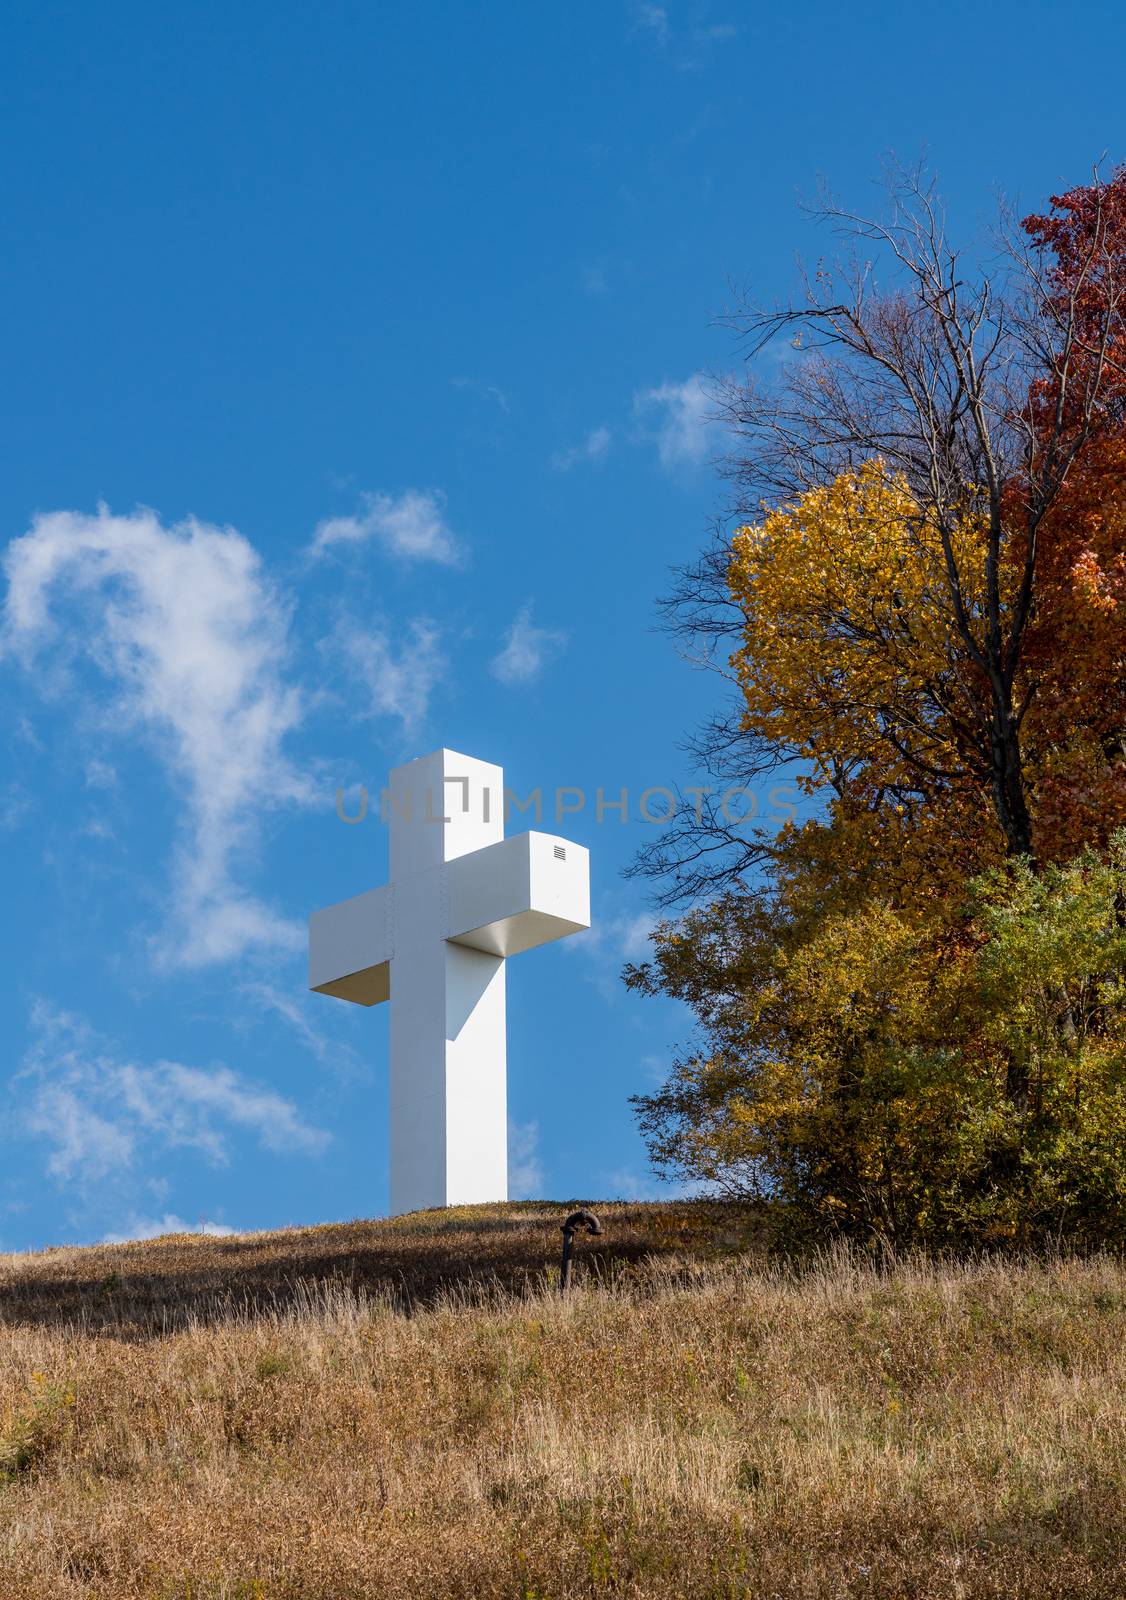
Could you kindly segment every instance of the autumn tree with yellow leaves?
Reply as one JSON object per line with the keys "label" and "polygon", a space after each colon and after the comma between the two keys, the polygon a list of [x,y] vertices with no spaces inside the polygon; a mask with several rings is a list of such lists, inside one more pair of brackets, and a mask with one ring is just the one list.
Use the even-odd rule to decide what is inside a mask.
{"label": "autumn tree with yellow leaves", "polygon": [[[979,679],[951,620],[943,545],[902,478],[877,457],[734,534],[727,579],[743,618],[740,642],[730,662],[742,695],[742,729],[759,743],[784,748],[803,764],[799,782],[810,794],[831,793],[838,871],[892,874],[912,881],[916,892],[965,880],[967,866],[982,865],[996,839],[987,817],[990,771],[978,738]],[[969,610],[979,616],[984,604],[984,534],[979,525],[967,521],[949,539]]]}
{"label": "autumn tree with yellow leaves", "polygon": [[743,1193],[785,1200],[787,1219],[907,1240],[1036,1237],[1056,1229],[1100,1238],[1124,1224],[1121,1187],[1126,1169],[1121,976],[1126,970],[1122,829],[1126,801],[1126,172],[1055,198],[1052,212],[1008,231],[1005,270],[974,275],[949,243],[934,192],[913,174],[899,177],[889,222],[873,223],[826,204],[823,218],[891,262],[887,287],[868,258],[814,274],[801,307],[739,319],[755,345],[784,330],[798,347],[780,387],[730,389],[726,408],[743,444],[731,475],[759,497],[753,514],[686,573],[668,608],[674,627],[713,654],[736,693],[696,746],[711,771],[746,784],[785,767],[820,806],[813,819],[776,837],[742,835],[707,808],[688,808],[637,868],[660,881],[667,906],[683,895],[708,902],[657,930],[655,960],[626,974],[633,987],[687,1000],[702,1032],[660,1093],[638,1098],[639,1116],[658,1166]]}

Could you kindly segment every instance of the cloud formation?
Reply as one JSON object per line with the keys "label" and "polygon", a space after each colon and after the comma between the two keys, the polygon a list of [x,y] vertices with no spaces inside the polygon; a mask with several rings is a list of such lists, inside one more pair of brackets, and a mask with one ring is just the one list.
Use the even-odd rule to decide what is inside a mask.
{"label": "cloud formation", "polygon": [[595,463],[602,460],[608,452],[612,437],[610,430],[605,427],[599,427],[590,431],[579,445],[555,453],[550,460],[553,469],[560,472],[567,472],[580,463]]}
{"label": "cloud formation", "polygon": [[308,993],[298,996],[290,990],[270,983],[255,981],[242,985],[242,992],[255,1002],[254,1013],[270,1012],[282,1020],[319,1064],[343,1073],[357,1075],[364,1071],[361,1059],[353,1047],[314,1025],[309,1016],[325,1017],[327,1011],[320,1005],[311,1005]]}
{"label": "cloud formation", "polygon": [[659,45],[664,46],[670,42],[671,31],[666,7],[651,0],[633,0],[632,9],[636,25],[651,32]]}
{"label": "cloud formation", "polygon": [[104,1244],[116,1244],[146,1241],[170,1234],[196,1234],[214,1237],[229,1237],[236,1231],[229,1226],[204,1219],[194,1224],[188,1223],[173,1213],[167,1213],[159,1218],[148,1218],[133,1214],[122,1231],[106,1233],[98,1242]]}
{"label": "cloud formation", "polygon": [[540,1130],[536,1120],[521,1124],[510,1119],[508,1125],[508,1168],[509,1194],[512,1199],[532,1199],[542,1197],[545,1187],[545,1174],[539,1151]]}
{"label": "cloud formation", "polygon": [[710,430],[713,420],[714,402],[707,388],[703,374],[697,372],[682,382],[666,381],[659,385],[639,392],[634,397],[634,410],[641,418],[655,418],[653,435],[661,464],[667,470],[700,465],[707,457],[712,445]]}
{"label": "cloud formation", "polygon": [[366,628],[352,619],[345,619],[322,644],[322,650],[360,691],[360,700],[353,713],[365,718],[397,716],[406,732],[412,732],[426,719],[431,696],[447,670],[438,627],[427,619],[414,619],[408,627],[405,639],[394,644],[388,631],[382,628]]}
{"label": "cloud formation", "polygon": [[319,557],[334,547],[362,544],[376,538],[392,555],[406,562],[428,562],[456,566],[464,560],[464,549],[448,525],[445,515],[445,498],[439,491],[410,489],[397,496],[380,493],[364,493],[361,497],[361,509],[357,514],[323,520],[317,525],[311,547],[312,556]]}
{"label": "cloud formation", "polygon": [[674,26],[667,7],[656,0],[632,0],[631,8],[636,32],[646,32],[677,69],[683,71],[698,71],[712,55],[715,46],[736,36],[740,30],[736,25],[727,23],[709,24],[690,21],[688,17],[683,18]]}
{"label": "cloud formation", "polygon": [[451,385],[462,390],[467,389],[496,404],[503,413],[508,414],[511,409],[511,402],[506,392],[497,385],[484,380],[461,376],[450,378]]}
{"label": "cloud formation", "polygon": [[262,1148],[278,1153],[321,1154],[331,1135],[305,1122],[293,1102],[221,1065],[204,1069],[164,1060],[145,1066],[121,1059],[80,1019],[38,1000],[32,1010],[33,1042],[13,1082],[27,1086],[27,1099],[18,1118],[24,1132],[48,1145],[47,1173],[60,1180],[99,1181],[133,1166],[139,1154],[177,1148],[196,1148],[217,1166],[230,1160],[230,1137],[233,1129],[251,1133]]}
{"label": "cloud formation", "polygon": [[650,957],[652,933],[656,920],[652,911],[638,911],[602,912],[580,940],[568,940],[566,947],[605,964],[619,965],[623,962],[640,962]]}
{"label": "cloud formation", "polygon": [[566,647],[567,635],[559,630],[537,627],[532,620],[533,608],[531,602],[526,602],[520,609],[506,633],[503,647],[490,663],[490,670],[499,681],[510,686],[529,684],[539,676],[547,664]]}
{"label": "cloud formation", "polygon": [[610,1004],[617,1004],[622,998],[621,970],[624,963],[638,964],[652,957],[652,930],[657,919],[652,912],[627,908],[610,909],[617,901],[604,898],[592,919],[592,926],[578,935],[563,941],[563,949],[573,959],[580,960],[585,977]]}
{"label": "cloud formation", "polygon": [[10,782],[0,789],[0,832],[16,831],[32,808],[32,801],[28,792],[16,782]]}
{"label": "cloud formation", "polygon": [[608,1198],[630,1202],[689,1199],[707,1193],[705,1184],[661,1177],[651,1170],[640,1171],[629,1167],[619,1167],[603,1175],[599,1181],[599,1191]]}
{"label": "cloud formation", "polygon": [[[237,883],[237,862],[257,841],[256,817],[261,808],[312,800],[309,783],[288,759],[283,745],[304,714],[298,690],[286,682],[288,609],[265,576],[255,549],[237,531],[190,520],[167,528],[149,509],[118,517],[101,507],[95,516],[65,510],[37,516],[28,532],[10,543],[3,563],[8,586],[0,628],[0,651],[20,660],[49,698],[74,689],[69,669],[79,657],[94,667],[110,690],[109,706],[87,702],[89,724],[107,734],[134,729],[154,748],[184,803],[184,818],[172,865],[172,906],[154,952],[162,964],[195,967],[235,958],[254,948],[296,950],[304,931]],[[111,769],[100,761],[89,770],[104,786]]]}

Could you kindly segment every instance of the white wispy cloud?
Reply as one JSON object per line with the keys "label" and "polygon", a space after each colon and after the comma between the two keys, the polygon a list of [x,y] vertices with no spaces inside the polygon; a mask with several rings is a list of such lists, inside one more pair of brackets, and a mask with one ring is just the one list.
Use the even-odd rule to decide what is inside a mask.
{"label": "white wispy cloud", "polygon": [[615,913],[600,914],[593,921],[592,926],[579,941],[567,941],[567,948],[574,948],[587,956],[605,962],[638,962],[647,959],[651,953],[651,934],[657,920],[651,911],[623,911]]}
{"label": "white wispy cloud", "polygon": [[706,1186],[700,1183],[676,1179],[665,1180],[651,1170],[639,1170],[627,1167],[620,1167],[604,1174],[599,1183],[599,1189],[607,1198],[635,1202],[672,1201],[693,1198],[707,1193]]}
{"label": "white wispy cloud", "polygon": [[563,941],[563,950],[580,962],[584,975],[608,1003],[615,1004],[624,994],[620,971],[625,963],[641,963],[652,955],[651,935],[656,919],[652,912],[627,908],[611,909],[605,900],[594,909],[590,929]]}
{"label": "white wispy cloud", "polygon": [[514,1199],[530,1199],[542,1197],[545,1187],[545,1174],[539,1151],[540,1131],[537,1121],[519,1123],[510,1119],[508,1125],[508,1175],[510,1196]]}
{"label": "white wispy cloud", "polygon": [[508,414],[511,409],[511,403],[508,395],[501,387],[488,381],[462,376],[450,378],[451,385],[459,389],[467,389],[494,403],[503,413]]}
{"label": "white wispy cloud", "polygon": [[327,1143],[330,1135],[305,1123],[293,1103],[268,1088],[256,1086],[226,1066],[198,1068],[161,1060],[149,1068],[125,1064],[116,1068],[112,1086],[117,1100],[139,1125],[166,1145],[198,1148],[219,1165],[229,1160],[229,1137],[232,1127],[251,1132],[262,1147],[276,1153],[292,1152],[319,1153]]}
{"label": "white wispy cloud", "polygon": [[580,444],[565,450],[557,452],[551,457],[551,464],[555,471],[566,472],[581,463],[595,463],[604,459],[610,447],[612,436],[610,430],[605,427],[599,427],[588,432]]}
{"label": "white wispy cloud", "polygon": [[217,1166],[229,1162],[232,1131],[248,1132],[264,1148],[277,1153],[321,1154],[331,1135],[305,1121],[294,1102],[220,1064],[202,1069],[163,1059],[147,1066],[123,1059],[81,1019],[39,1000],[31,1014],[32,1043],[12,1083],[22,1100],[17,1120],[24,1132],[48,1145],[47,1172],[61,1180],[96,1181],[132,1167],[140,1153],[194,1147]]}
{"label": "white wispy cloud", "polygon": [[32,801],[29,792],[16,782],[9,782],[0,792],[0,832],[13,831],[19,827],[32,809]]}
{"label": "white wispy cloud", "polygon": [[395,642],[387,629],[366,627],[347,617],[321,645],[323,653],[361,692],[361,701],[355,710],[360,717],[396,716],[408,732],[424,722],[433,692],[445,675],[447,665],[437,625],[426,619],[416,619],[409,624],[405,638]]}
{"label": "white wispy cloud", "polygon": [[[111,693],[108,705],[85,701],[89,723],[105,736],[135,730],[154,748],[183,799],[184,821],[172,864],[173,901],[153,953],[163,964],[193,967],[236,958],[252,948],[298,949],[304,931],[238,884],[238,863],[257,841],[257,816],[263,808],[312,801],[311,785],[286,756],[284,744],[304,713],[299,691],[286,681],[288,608],[264,574],[258,554],[237,531],[190,520],[167,528],[149,509],[118,517],[101,507],[95,516],[66,510],[38,516],[27,533],[9,544],[3,563],[8,585],[0,631],[0,651],[20,660],[49,697],[73,691],[73,661],[80,656],[100,674]],[[104,781],[109,764],[93,768]]]}
{"label": "white wispy cloud", "polygon": [[456,566],[464,560],[464,548],[446,521],[444,495],[435,490],[408,489],[401,494],[363,493],[359,511],[352,515],[323,519],[315,530],[310,552],[314,557],[321,556],[334,547],[361,544],[375,538],[393,555],[407,562],[428,562]]}
{"label": "white wispy cloud", "polygon": [[[351,1074],[361,1071],[361,1062],[352,1046],[333,1037],[312,1023],[309,1013],[314,1009],[309,1003],[309,996],[303,993],[300,999],[290,990],[266,982],[252,982],[242,986],[242,991],[258,1008],[272,1013],[281,1019],[321,1065]],[[319,1004],[315,1008],[317,1016],[324,1016],[326,1008]]]}
{"label": "white wispy cloud", "polygon": [[108,790],[117,786],[118,778],[115,768],[109,763],[103,760],[95,758],[86,762],[85,775],[85,783],[87,788]]}
{"label": "white wispy cloud", "polygon": [[713,421],[714,403],[702,374],[696,373],[682,382],[665,381],[659,385],[637,392],[634,397],[634,411],[642,420],[655,419],[651,424],[660,462],[668,470],[702,464],[713,447],[711,432]]}
{"label": "white wispy cloud", "polygon": [[[617,1168],[604,1175],[600,1187],[608,1198],[627,1201],[650,1201],[661,1197],[659,1181],[651,1172],[642,1172],[629,1168]],[[669,1195],[667,1188],[663,1194]]]}
{"label": "white wispy cloud", "polygon": [[637,26],[649,31],[660,45],[667,45],[671,36],[671,31],[667,9],[653,0],[633,0],[632,11]]}
{"label": "white wispy cloud", "polygon": [[655,1086],[665,1083],[670,1074],[672,1063],[671,1054],[661,1054],[652,1053],[642,1056],[639,1065],[640,1070],[646,1081]]}
{"label": "white wispy cloud", "polygon": [[230,1237],[236,1230],[226,1225],[204,1219],[192,1224],[173,1213],[167,1213],[159,1218],[148,1218],[132,1214],[120,1232],[109,1232],[102,1236],[98,1243],[107,1244],[117,1244],[146,1241],[170,1234],[196,1234],[214,1237]]}
{"label": "white wispy cloud", "polygon": [[47,1172],[63,1180],[77,1173],[90,1180],[97,1180],[132,1164],[135,1140],[131,1128],[99,1114],[90,1102],[89,1097],[78,1092],[67,1083],[46,1082],[35,1092],[23,1118],[23,1124],[28,1134],[44,1139],[52,1148],[47,1163]]}
{"label": "white wispy cloud", "polygon": [[674,67],[682,71],[697,71],[712,57],[715,46],[736,36],[740,30],[734,23],[694,23],[689,16],[681,16],[675,24],[668,8],[657,0],[630,0],[635,31],[647,33]]}
{"label": "white wispy cloud", "polygon": [[535,625],[532,619],[533,605],[529,602],[521,606],[505,636],[503,647],[490,663],[490,670],[499,681],[508,685],[528,684],[537,678],[549,662],[565,648],[568,636],[562,631]]}

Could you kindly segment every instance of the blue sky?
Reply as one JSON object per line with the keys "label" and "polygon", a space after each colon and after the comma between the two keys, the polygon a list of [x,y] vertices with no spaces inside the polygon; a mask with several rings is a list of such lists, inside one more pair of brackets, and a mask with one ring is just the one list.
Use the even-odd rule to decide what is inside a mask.
{"label": "blue sky", "polygon": [[[931,154],[961,231],[987,222],[998,187],[1030,208],[1126,149],[1121,101],[1126,15],[1110,5],[801,6],[625,3],[519,6],[45,4],[7,16],[0,53],[4,615],[0,627],[0,860],[3,872],[0,1250],[143,1233],[178,1224],[245,1229],[377,1214],[386,1207],[386,1008],[371,1012],[305,994],[302,928],[309,910],[384,881],[387,839],[377,820],[346,827],[335,816],[336,788],[380,787],[390,765],[444,744],[502,764],[515,790],[544,789],[579,786],[591,799],[558,828],[591,847],[595,930],[514,961],[508,983],[514,1194],[593,1197],[653,1191],[626,1097],[655,1083],[688,1022],[675,1007],[627,996],[616,973],[645,949],[645,892],[619,875],[649,830],[636,814],[642,789],[693,781],[677,743],[717,694],[652,627],[669,566],[690,557],[725,504],[706,383],[738,368],[738,348],[715,322],[740,284],[769,301],[793,286],[795,258],[825,247],[798,207],[822,175],[862,205],[885,152]],[[595,818],[597,788],[631,791],[631,820]],[[1082,92],[1059,36],[1081,26]]]}

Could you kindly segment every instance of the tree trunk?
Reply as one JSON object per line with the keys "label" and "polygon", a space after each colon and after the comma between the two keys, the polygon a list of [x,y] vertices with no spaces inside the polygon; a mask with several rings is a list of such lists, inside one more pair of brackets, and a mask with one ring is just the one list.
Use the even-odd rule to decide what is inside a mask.
{"label": "tree trunk", "polygon": [[1019,731],[1012,710],[1011,691],[1002,690],[995,698],[991,739],[992,769],[992,794],[995,810],[1005,839],[1007,854],[1011,857],[1026,857],[1035,864],[1031,820],[1026,799]]}

